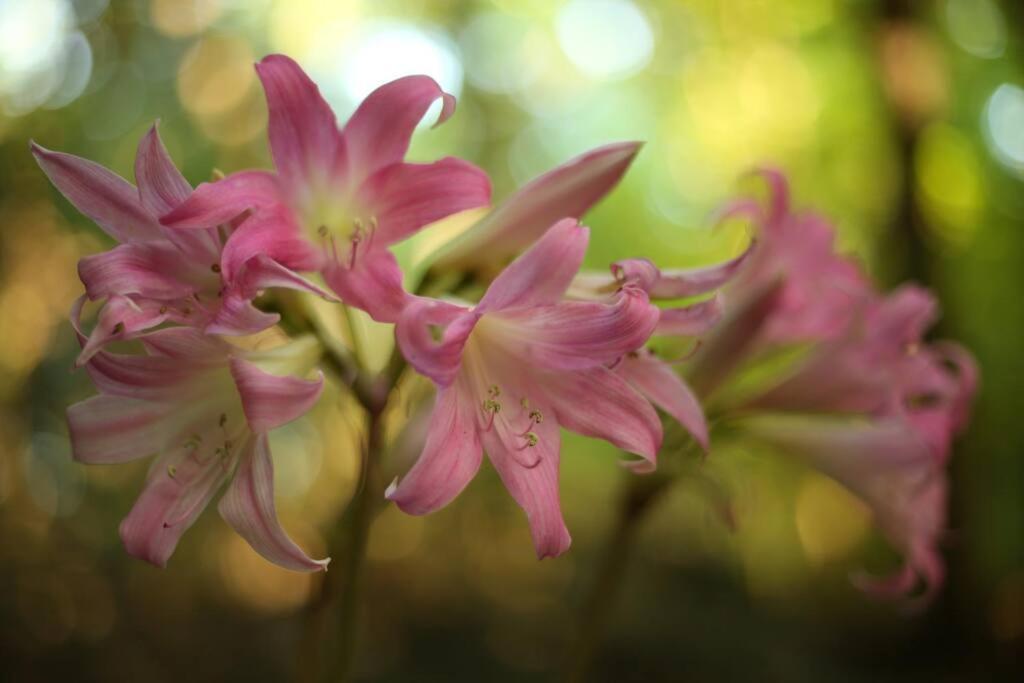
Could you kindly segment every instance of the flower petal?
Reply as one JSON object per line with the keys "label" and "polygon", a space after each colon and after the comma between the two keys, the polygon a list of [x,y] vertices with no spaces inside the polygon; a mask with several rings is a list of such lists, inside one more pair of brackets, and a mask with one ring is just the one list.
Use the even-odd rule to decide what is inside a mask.
{"label": "flower petal", "polygon": [[[397,322],[395,330],[396,340],[404,356],[412,367],[441,386],[448,386],[454,381],[460,366],[463,348],[480,316],[460,306],[425,298],[417,298],[406,307]],[[435,341],[431,328],[436,326],[445,327],[440,342]]]}
{"label": "flower petal", "polygon": [[316,250],[302,235],[299,227],[287,212],[270,209],[258,211],[243,221],[230,236],[223,250],[220,264],[224,281],[233,285],[252,257],[263,255],[292,270],[303,271],[319,270],[324,262],[324,254]]}
{"label": "flower petal", "polygon": [[143,205],[135,188],[131,184],[98,164],[72,155],[45,149],[33,142],[30,147],[39,165],[57,189],[80,211],[95,222],[110,236],[121,242],[160,239],[162,234],[159,224]]}
{"label": "flower petal", "polygon": [[254,432],[261,434],[288,423],[302,416],[316,403],[323,388],[323,376],[319,372],[316,380],[307,380],[292,376],[280,376],[267,373],[251,362],[234,357],[230,359],[231,373],[235,381],[249,425]]}
{"label": "flower petal", "polygon": [[117,396],[98,395],[72,405],[66,410],[73,458],[77,461],[87,464],[108,464],[125,462],[145,457],[161,450],[177,435],[180,425],[174,418],[175,405],[138,400]]}
{"label": "flower petal", "polygon": [[143,300],[137,302],[128,297],[111,296],[100,311],[95,327],[87,339],[82,331],[79,322],[81,303],[76,303],[73,309],[73,321],[82,349],[75,362],[76,367],[81,367],[91,360],[104,345],[111,341],[135,338],[139,333],[157,326],[167,320],[170,316],[168,310],[158,302]]}
{"label": "flower petal", "polygon": [[454,112],[456,98],[444,92],[432,78],[420,74],[397,79],[379,87],[365,98],[344,127],[342,133],[351,175],[350,182],[359,183],[379,169],[402,161],[408,148],[413,131],[434,101],[441,97],[444,103],[440,117],[435,125],[439,125]]}
{"label": "flower petal", "polygon": [[154,124],[140,142],[137,152],[135,164],[135,175],[141,203],[152,215],[159,216],[166,213],[188,198],[192,191],[191,186],[173,163],[159,136],[156,123]]}
{"label": "flower petal", "polygon": [[657,414],[648,401],[624,379],[606,368],[600,367],[586,370],[555,374],[543,386],[543,390],[554,409],[559,423],[566,428],[583,435],[602,439],[626,451],[637,454],[654,464],[662,441],[662,426]]}
{"label": "flower petal", "polygon": [[280,315],[276,313],[268,313],[260,310],[247,298],[234,294],[227,294],[221,300],[221,304],[211,321],[203,329],[204,333],[210,335],[241,336],[255,334],[276,324],[280,321]]}
{"label": "flower petal", "polygon": [[328,292],[314,283],[282,265],[266,254],[260,253],[246,261],[234,283],[240,290],[251,297],[268,288],[285,288],[308,292],[331,302],[337,302],[336,298]]}
{"label": "flower petal", "polygon": [[406,513],[420,515],[428,513],[445,506],[463,490],[479,469],[482,457],[482,447],[476,424],[478,409],[471,394],[461,393],[458,385],[438,390],[425,445],[417,462],[400,480],[389,487],[385,496]]}
{"label": "flower petal", "polygon": [[369,208],[378,219],[378,226],[371,239],[376,246],[385,246],[400,241],[427,225],[460,211],[487,205],[490,201],[491,187],[487,174],[472,164],[453,157],[448,157],[430,164],[396,163],[381,169],[368,178],[359,189],[359,200]]}
{"label": "flower petal", "polygon": [[612,303],[568,301],[552,305],[505,311],[488,316],[498,325],[498,334],[511,342],[512,352],[527,364],[545,368],[563,370],[593,367],[614,362],[623,355],[641,347],[649,339],[659,320],[659,309],[650,304],[645,293],[637,287],[627,287],[617,294]]}
{"label": "flower petal", "polygon": [[708,426],[701,405],[689,387],[669,365],[646,351],[635,356],[629,355],[613,370],[642,394],[678,421],[707,452],[709,446]]}
{"label": "flower petal", "polygon": [[[149,298],[172,299],[190,296],[197,287],[182,276],[192,265],[184,259],[181,252],[173,245],[166,241],[148,241],[123,244],[105,252],[84,257],[78,263],[78,273],[91,300],[116,295],[136,294]],[[204,269],[208,271],[210,264],[205,264]]]}
{"label": "flower petal", "polygon": [[755,248],[753,240],[744,252],[730,260],[711,266],[687,269],[664,269],[656,270],[656,276],[652,278],[650,271],[652,264],[645,259],[633,259],[621,261],[612,264],[612,272],[621,281],[638,279],[652,299],[675,299],[703,294],[722,287],[740,271]]}
{"label": "flower petal", "polygon": [[227,223],[241,215],[245,211],[279,206],[281,202],[278,180],[274,175],[266,171],[249,170],[235,173],[213,183],[201,183],[184,202],[160,217],[160,222],[166,226],[178,229],[210,228]]}
{"label": "flower petal", "polygon": [[323,273],[326,283],[346,303],[366,311],[377,322],[396,322],[412,296],[405,291],[402,281],[402,273],[394,256],[387,248],[373,246],[359,253],[351,263],[329,263]]}
{"label": "flower petal", "polygon": [[658,324],[654,334],[659,335],[688,336],[701,336],[710,331],[720,320],[722,316],[722,302],[720,296],[715,296],[710,299],[686,306],[673,308],[661,309]]}
{"label": "flower petal", "polygon": [[581,225],[575,219],[567,218],[556,223],[535,243],[508,266],[490,285],[476,308],[480,312],[553,304],[560,300],[579,270],[589,241],[589,229]]}
{"label": "flower petal", "polygon": [[543,235],[548,228],[562,218],[571,217],[579,219],[617,184],[638,153],[641,142],[622,142],[594,149],[536,178],[509,197],[497,208],[441,252],[433,267],[441,269],[457,269],[470,267],[481,262],[500,262],[518,253]]}
{"label": "flower petal", "polygon": [[296,571],[326,571],[330,558],[315,561],[306,555],[283,530],[277,517],[274,500],[273,475],[273,464],[266,435],[252,435],[244,446],[237,472],[217,507],[221,516],[251,545],[253,549],[269,561],[284,568]]}
{"label": "flower petal", "polygon": [[294,60],[276,53],[267,57],[255,66],[264,89],[269,112],[268,131],[273,159],[282,180],[292,196],[312,186],[324,186],[344,162],[344,144],[338,131],[335,115],[315,84]]}

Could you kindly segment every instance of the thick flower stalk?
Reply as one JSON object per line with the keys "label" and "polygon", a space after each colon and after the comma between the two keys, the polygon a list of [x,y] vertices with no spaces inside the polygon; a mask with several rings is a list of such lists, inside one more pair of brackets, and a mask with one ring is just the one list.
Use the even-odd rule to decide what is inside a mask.
{"label": "thick flower stalk", "polygon": [[407,238],[423,227],[459,211],[489,204],[490,182],[484,171],[451,156],[426,165],[403,162],[414,129],[435,99],[444,101],[438,124],[454,113],[455,100],[427,76],[408,76],[381,86],[365,99],[340,132],[331,110],[316,86],[292,59],[272,54],[257,65],[269,108],[269,141],[277,173],[253,170],[238,172],[216,182],[201,184],[188,199],[164,215],[161,222],[178,229],[199,229],[233,220],[248,210],[254,212],[237,233],[238,249],[248,255],[264,254],[295,271],[320,271],[331,288],[347,303],[364,310],[377,320],[392,322],[398,318],[409,296],[402,288],[402,274],[388,246]]}
{"label": "thick flower stalk", "polygon": [[[448,504],[478,472],[484,450],[516,502],[526,511],[538,557],[557,556],[567,549],[571,541],[561,513],[558,488],[561,427],[605,440],[654,464],[662,436],[661,424],[651,404],[612,368],[623,356],[642,346],[658,324],[659,313],[640,288],[627,286],[606,302],[562,300],[581,264],[590,232],[570,218],[553,225],[542,238],[501,273],[474,307],[423,298],[409,305],[396,326],[397,340],[411,365],[438,385],[438,394],[423,452],[414,466],[386,495],[408,513],[425,514]],[[440,328],[440,341],[434,340],[433,328]]]}
{"label": "thick flower stalk", "polygon": [[[226,482],[228,487],[217,508],[222,516],[260,555],[285,568],[301,571],[325,570],[328,560],[311,560],[281,529],[274,506],[273,471],[267,432],[301,416],[315,403],[322,389],[323,378],[304,379],[321,354],[317,341],[307,338],[264,351],[245,350],[189,327],[173,327],[145,333],[138,338],[146,352],[139,355],[121,355],[98,349],[85,365],[100,393],[67,409],[73,458],[85,464],[117,464],[156,454],[141,495],[119,529],[128,553],[159,566],[165,566],[180,539]],[[79,299],[72,316],[81,343],[88,343],[78,324],[83,301]]]}
{"label": "thick flower stalk", "polygon": [[95,326],[77,361],[81,365],[108,341],[128,339],[166,322],[199,328],[210,334],[239,335],[253,334],[276,323],[280,316],[259,311],[251,300],[268,287],[299,288],[328,298],[329,294],[262,253],[240,252],[236,232],[243,219],[194,231],[178,231],[160,225],[158,218],[189,196],[191,187],[172,162],[153,125],[139,144],[135,165],[137,188],[98,164],[72,155],[51,151],[33,143],[32,151],[44,172],[71,203],[121,244],[110,250],[81,259],[78,271],[90,300],[106,300]]}

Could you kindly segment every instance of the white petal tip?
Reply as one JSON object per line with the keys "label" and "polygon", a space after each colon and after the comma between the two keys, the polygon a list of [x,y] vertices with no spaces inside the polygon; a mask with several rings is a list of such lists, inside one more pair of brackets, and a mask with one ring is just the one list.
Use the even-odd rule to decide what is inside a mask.
{"label": "white petal tip", "polygon": [[385,491],[384,498],[390,501],[394,500],[394,495],[397,490],[399,480],[397,475],[388,486]]}

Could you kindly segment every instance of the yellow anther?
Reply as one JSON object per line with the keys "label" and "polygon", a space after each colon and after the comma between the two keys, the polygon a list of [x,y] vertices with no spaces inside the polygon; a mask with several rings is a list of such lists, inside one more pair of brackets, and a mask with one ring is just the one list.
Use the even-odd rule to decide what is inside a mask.
{"label": "yellow anther", "polygon": [[216,263],[215,263],[211,265],[211,271],[218,274],[221,272],[221,268],[220,264]]}
{"label": "yellow anther", "polygon": [[521,407],[525,410],[529,410],[529,402],[528,398],[524,397],[520,399],[520,403]]}
{"label": "yellow anther", "polygon": [[328,230],[326,225],[321,225],[317,227],[317,232],[320,237],[326,238],[328,234]]}
{"label": "yellow anther", "polygon": [[483,409],[488,412],[495,413],[499,413],[501,410],[501,403],[492,399],[488,399],[483,402]]}
{"label": "yellow anther", "polygon": [[493,383],[488,389],[488,396],[493,399],[501,395],[501,391],[499,386]]}
{"label": "yellow anther", "polygon": [[125,326],[123,322],[117,322],[112,329],[113,334],[119,334],[125,331]]}
{"label": "yellow anther", "polygon": [[534,424],[539,424],[543,422],[543,415],[540,410],[536,409],[530,410],[529,416],[531,420]]}
{"label": "yellow anther", "polygon": [[534,447],[538,442],[538,437],[535,432],[530,431],[525,434],[524,437],[525,438],[527,447]]}
{"label": "yellow anther", "polygon": [[167,468],[167,472],[169,477],[173,479],[175,479],[177,474],[177,469],[174,465],[169,465]]}

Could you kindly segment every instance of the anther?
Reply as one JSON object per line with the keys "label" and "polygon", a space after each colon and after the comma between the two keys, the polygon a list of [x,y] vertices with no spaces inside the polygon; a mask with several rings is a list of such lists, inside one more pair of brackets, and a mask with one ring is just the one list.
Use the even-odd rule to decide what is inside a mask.
{"label": "anther", "polygon": [[523,397],[522,399],[521,397],[520,403],[521,407],[525,410],[529,410],[529,401],[527,397]]}
{"label": "anther", "polygon": [[112,334],[120,334],[124,332],[125,326],[123,322],[117,322],[112,329]]}
{"label": "anther", "polygon": [[220,264],[216,263],[215,263],[211,265],[211,268],[212,272],[220,274],[219,273],[221,272],[221,268]]}
{"label": "anther", "polygon": [[227,421],[227,417],[226,413],[222,413],[220,416],[219,421],[219,426],[223,428]]}
{"label": "anther", "polygon": [[499,386],[493,383],[488,389],[488,395],[491,399],[495,399],[501,395],[501,390]]}
{"label": "anther", "polygon": [[175,479],[177,475],[177,468],[173,465],[168,465],[167,470],[168,475],[171,479]]}
{"label": "anther", "polygon": [[536,409],[530,410],[529,416],[531,420],[534,424],[541,424],[543,421],[543,415],[540,410]]}
{"label": "anther", "polygon": [[501,411],[501,404],[497,401],[493,399],[488,399],[482,402],[483,410],[487,413],[489,413],[487,425],[485,427],[485,431],[489,431],[493,425],[495,415]]}
{"label": "anther", "polygon": [[159,313],[162,315],[167,313],[168,312],[168,308],[166,305],[162,305],[159,309]]}
{"label": "anther", "polygon": [[328,233],[327,225],[320,225],[317,229],[318,235],[323,238],[326,238]]}

